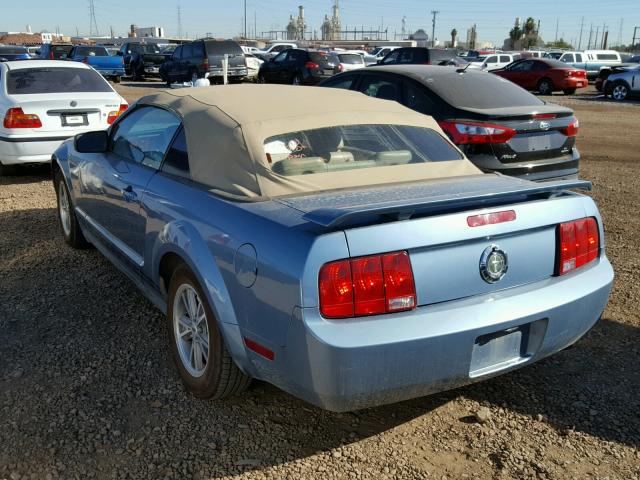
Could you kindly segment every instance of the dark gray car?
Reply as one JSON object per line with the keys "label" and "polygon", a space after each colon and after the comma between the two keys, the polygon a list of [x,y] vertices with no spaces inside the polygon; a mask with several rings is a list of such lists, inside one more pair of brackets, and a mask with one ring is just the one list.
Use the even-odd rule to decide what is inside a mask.
{"label": "dark gray car", "polygon": [[206,78],[212,83],[221,83],[223,76],[223,60],[226,54],[228,61],[228,80],[233,81],[238,81],[247,76],[248,71],[244,54],[239,44],[232,40],[217,40],[203,39],[177,46],[170,59],[160,66],[160,77],[168,83],[192,81],[199,78]]}
{"label": "dark gray car", "polygon": [[553,178],[572,178],[577,176],[580,156],[575,144],[579,124],[571,108],[547,103],[511,82],[492,74],[470,69],[420,65],[377,66],[339,74],[323,82],[320,86],[357,90],[370,96],[399,102],[412,109],[433,117],[444,131],[472,162],[484,171],[493,171],[534,180],[547,180]]}

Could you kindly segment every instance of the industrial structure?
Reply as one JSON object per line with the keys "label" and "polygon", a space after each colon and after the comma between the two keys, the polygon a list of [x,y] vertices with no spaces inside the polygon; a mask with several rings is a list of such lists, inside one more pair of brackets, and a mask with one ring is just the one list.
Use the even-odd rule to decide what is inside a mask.
{"label": "industrial structure", "polygon": [[321,27],[321,40],[329,40],[333,41],[342,39],[341,31],[341,24],[339,6],[339,1],[335,0],[332,9],[332,16],[325,15],[323,23]]}

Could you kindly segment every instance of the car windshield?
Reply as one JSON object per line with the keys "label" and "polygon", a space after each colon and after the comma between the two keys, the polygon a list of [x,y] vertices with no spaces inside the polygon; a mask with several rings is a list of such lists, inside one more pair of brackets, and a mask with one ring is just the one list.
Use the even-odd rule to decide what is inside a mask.
{"label": "car windshield", "polygon": [[142,53],[149,54],[156,54],[160,53],[160,49],[157,45],[153,44],[143,44],[145,45],[141,45],[141,49]]}
{"label": "car windshield", "polygon": [[341,63],[348,64],[362,64],[363,62],[363,58],[361,55],[357,54],[339,54],[338,56]]}
{"label": "car windshield", "polygon": [[28,53],[27,49],[23,47],[12,47],[0,46],[0,54],[15,55]]}
{"label": "car windshield", "polygon": [[552,68],[559,68],[566,69],[571,67],[567,65],[567,64],[558,60],[555,60],[546,58],[542,61],[547,65]]}
{"label": "car windshield", "polygon": [[269,137],[264,142],[264,148],[267,160],[274,172],[282,175],[289,176],[408,164],[460,160],[462,155],[437,132],[428,128],[400,125],[362,125],[358,124],[323,128],[293,132]]}
{"label": "car windshield", "polygon": [[54,68],[28,68],[9,71],[6,80],[8,94],[36,94],[88,92],[109,92],[113,91],[107,82],[96,71],[86,68],[74,68],[56,67]]}
{"label": "car windshield", "polygon": [[165,46],[161,51],[161,53],[173,53],[177,47],[179,45],[167,45],[169,46]]}
{"label": "car windshield", "polygon": [[[425,79],[427,87],[449,104],[455,107],[464,108],[484,109],[527,106],[539,106],[545,104],[540,99],[513,83],[494,74],[468,71],[463,74],[453,73]],[[495,92],[500,92],[498,96]]]}
{"label": "car windshield", "polygon": [[486,58],[485,56],[482,56],[478,57],[470,57],[466,59],[470,62],[483,62]]}
{"label": "car windshield", "polygon": [[92,56],[108,56],[108,53],[105,47],[78,47],[76,53],[77,55]]}
{"label": "car windshield", "polygon": [[549,52],[544,55],[544,58],[548,58],[557,60],[558,59],[562,56],[562,52]]}

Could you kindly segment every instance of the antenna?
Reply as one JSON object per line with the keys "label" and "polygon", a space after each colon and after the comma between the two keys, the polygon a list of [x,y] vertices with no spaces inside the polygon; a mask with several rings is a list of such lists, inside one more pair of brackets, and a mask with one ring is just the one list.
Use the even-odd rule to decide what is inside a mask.
{"label": "antenna", "polygon": [[177,7],[177,35],[178,39],[182,39],[183,37],[182,23],[181,12],[181,7],[179,4]]}
{"label": "antenna", "polygon": [[99,36],[99,33],[96,18],[95,11],[95,7],[94,0],[89,0],[89,14],[90,20],[89,35],[92,36]]}
{"label": "antenna", "polygon": [[431,13],[433,15],[432,24],[432,40],[431,38],[432,47],[435,47],[435,34],[436,18],[437,14],[441,13],[440,12],[435,10],[432,10]]}

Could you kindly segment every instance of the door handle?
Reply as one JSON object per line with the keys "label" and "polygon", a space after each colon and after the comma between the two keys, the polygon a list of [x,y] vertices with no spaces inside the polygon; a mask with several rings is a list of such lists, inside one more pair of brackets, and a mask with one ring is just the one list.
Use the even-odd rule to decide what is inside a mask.
{"label": "door handle", "polygon": [[122,193],[132,193],[133,191],[133,187],[130,185],[129,185],[122,189]]}

